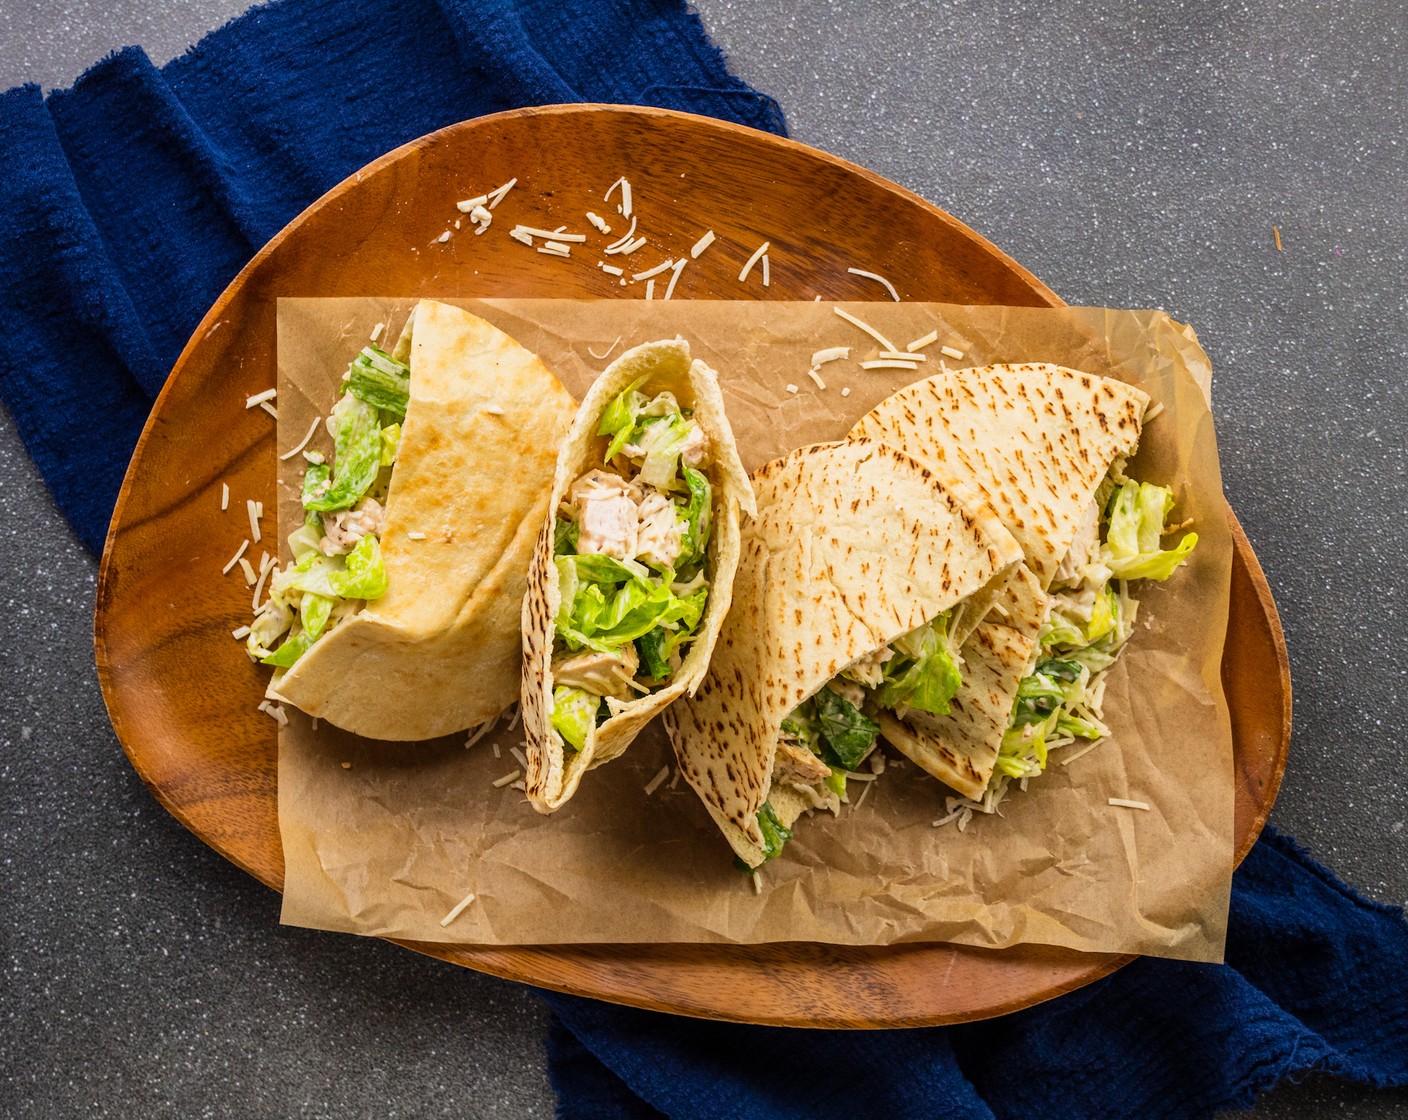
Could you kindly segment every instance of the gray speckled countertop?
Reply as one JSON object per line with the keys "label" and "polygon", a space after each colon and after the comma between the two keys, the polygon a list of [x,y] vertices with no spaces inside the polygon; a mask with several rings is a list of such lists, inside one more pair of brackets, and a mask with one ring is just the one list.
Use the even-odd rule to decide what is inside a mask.
{"label": "gray speckled countertop", "polygon": [[[699,12],[742,76],[781,101],[795,138],[859,162],[931,199],[996,242],[1070,302],[1163,308],[1195,326],[1214,363],[1216,410],[1226,489],[1269,575],[1289,641],[1297,705],[1291,761],[1273,819],[1373,898],[1401,904],[1408,898],[1408,790],[1400,776],[1395,703],[1408,693],[1408,375],[1408,65],[1408,17],[1400,3],[990,4],[888,0],[697,0]],[[107,721],[92,667],[90,623],[96,568],[58,517],[8,420],[0,412],[0,535],[10,574],[0,592],[0,904],[5,996],[0,1011],[0,1112],[9,1115],[551,1116],[541,1043],[546,1017],[530,991],[369,941],[278,926],[276,897],[184,832],[149,796],[127,764]],[[24,80],[63,86],[109,49],[137,41],[160,63],[246,6],[240,0],[0,2],[0,89]],[[1253,1113],[1268,1118],[1408,1116],[1408,1092],[1377,1094],[1318,1079],[1270,1093]]]}

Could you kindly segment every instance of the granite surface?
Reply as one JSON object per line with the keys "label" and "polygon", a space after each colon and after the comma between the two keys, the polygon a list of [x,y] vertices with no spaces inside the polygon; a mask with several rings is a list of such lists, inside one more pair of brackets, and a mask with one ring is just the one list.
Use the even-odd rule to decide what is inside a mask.
{"label": "granite surface", "polygon": [[[1408,789],[1398,769],[1395,705],[1408,691],[1408,532],[1408,138],[1401,119],[1408,100],[1408,17],[1399,3],[991,4],[898,0],[698,0],[700,15],[743,77],[780,100],[796,138],[865,165],[934,201],[996,242],[1070,302],[1162,308],[1195,326],[1216,368],[1215,396],[1226,489],[1271,579],[1290,647],[1297,707],[1291,761],[1273,819],[1375,899],[1408,901]],[[546,1017],[531,992],[371,941],[279,927],[277,898],[185,833],[141,787],[109,727],[92,668],[91,613],[96,570],[50,503],[9,422],[0,412],[0,534],[9,573],[0,596],[0,935],[0,1114],[19,1116],[551,1116],[541,1041]],[[245,6],[237,0],[0,1],[0,88],[25,80],[60,87],[112,48],[138,41],[161,63]],[[1270,1093],[1252,1113],[1268,1119],[1408,1116],[1408,1092],[1374,1093],[1316,1079]]]}

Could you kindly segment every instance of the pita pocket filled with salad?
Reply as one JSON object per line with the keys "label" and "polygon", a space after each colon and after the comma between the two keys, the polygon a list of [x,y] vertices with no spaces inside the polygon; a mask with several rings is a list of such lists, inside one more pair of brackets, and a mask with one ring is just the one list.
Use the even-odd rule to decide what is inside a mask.
{"label": "pita pocket filled with salad", "polygon": [[592,384],[562,445],[548,507],[538,535],[523,606],[523,723],[527,738],[526,794],[538,812],[555,812],[573,796],[586,772],[619,756],[650,720],[700,685],[729,605],[738,554],[741,515],[755,511],[753,492],[739,458],[715,371],[692,357],[688,343],[678,339],[646,343],[622,354]]}
{"label": "pita pocket filled with salad", "polygon": [[428,300],[419,302],[391,354],[369,344],[352,363],[326,425],[332,452],[312,451],[301,489],[306,522],[287,538],[293,556],[269,581],[270,592],[250,626],[248,653],[275,670],[267,695],[356,734],[380,740],[422,741],[482,724],[515,701],[519,684],[519,615],[532,547],[548,503],[556,451],[576,409],[570,395],[540,359],[494,326],[459,308]]}

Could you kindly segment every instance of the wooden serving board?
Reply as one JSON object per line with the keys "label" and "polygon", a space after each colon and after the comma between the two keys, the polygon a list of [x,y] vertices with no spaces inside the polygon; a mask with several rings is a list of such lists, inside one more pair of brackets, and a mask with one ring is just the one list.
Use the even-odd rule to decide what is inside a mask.
{"label": "wooden serving board", "polygon": [[[685,270],[674,298],[884,299],[883,290],[846,269],[861,266],[889,277],[905,300],[1036,306],[1059,305],[1057,296],[994,246],[931,204],[866,170],[797,143],[711,119],[645,108],[570,106],[515,111],[454,125],[384,156],[329,192],[271,241],[228,287],[188,342],[152,412],[123,484],[103,557],[95,619],[96,666],[113,725],[135,769],[160,802],[203,841],[266,884],[279,890],[284,868],[276,817],[276,724],[256,710],[267,670],[209,656],[242,615],[218,581],[228,533],[221,534],[221,486],[229,484],[233,506],[253,497],[273,511],[277,457],[273,422],[244,398],[275,384],[275,301],[278,296],[612,297],[629,293],[588,259],[544,256],[508,238],[502,227],[478,237],[454,204],[518,177],[508,222],[578,228],[587,209],[623,224],[602,195],[623,174],[634,186],[640,234],[677,253],[710,227],[720,240]],[[728,1020],[823,1027],[898,1027],[967,1021],[1015,1010],[1087,984],[1132,959],[1033,947],[996,952],[937,944],[861,949],[798,943],[757,946],[659,945],[491,948],[407,942],[409,948],[495,975],[636,1006]],[[1236,545],[1223,678],[1231,711],[1237,763],[1237,859],[1250,849],[1266,820],[1284,768],[1290,733],[1290,684],[1285,645],[1269,589],[1247,540],[1228,509]],[[743,262],[763,240],[770,241],[770,288],[737,282]],[[662,253],[610,260],[642,270]],[[444,243],[436,239],[459,217],[463,226]]]}

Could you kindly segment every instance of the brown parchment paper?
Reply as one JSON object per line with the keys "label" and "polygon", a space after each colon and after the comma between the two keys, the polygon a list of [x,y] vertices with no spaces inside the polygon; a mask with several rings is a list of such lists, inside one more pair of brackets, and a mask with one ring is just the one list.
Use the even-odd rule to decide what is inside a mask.
{"label": "brown parchment paper", "polygon": [[[912,765],[892,760],[861,805],[803,819],[781,857],[765,866],[760,894],[731,865],[729,848],[686,783],[667,780],[650,796],[644,788],[673,759],[658,720],[620,759],[588,775],[575,799],[550,818],[536,815],[519,791],[490,784],[516,768],[522,732],[501,727],[466,751],[464,735],[415,745],[364,741],[292,711],[279,742],[279,813],[287,869],[282,919],[286,924],[429,941],[493,944],[815,941],[850,945],[942,940],[992,948],[1031,943],[1209,961],[1221,960],[1233,857],[1233,760],[1229,720],[1220,680],[1231,558],[1209,400],[1210,367],[1192,331],[1159,312],[864,303],[842,305],[900,345],[937,329],[921,373],[999,362],[1052,361],[1139,384],[1166,410],[1146,427],[1133,476],[1175,487],[1179,516],[1194,518],[1201,539],[1189,562],[1166,584],[1139,585],[1139,626],[1109,680],[1105,710],[1113,737],[1067,767],[1056,752],[1047,774],[1004,802],[1001,817],[975,816],[966,830],[932,827],[950,791]],[[802,443],[843,438],[856,419],[916,374],[859,369],[879,347],[823,303],[453,300],[483,316],[538,353],[578,398],[611,357],[642,341],[679,334],[720,374],[735,434],[748,470]],[[279,444],[290,448],[335,401],[341,374],[376,322],[394,339],[414,300],[351,298],[279,300]],[[280,463],[282,536],[300,524],[301,458]],[[851,358],[822,366],[823,391],[806,375],[812,353],[850,345]],[[477,899],[446,928],[439,921],[470,891]],[[1108,806],[1111,796],[1147,802],[1149,812]],[[940,355],[943,344],[964,352],[961,361]]]}

